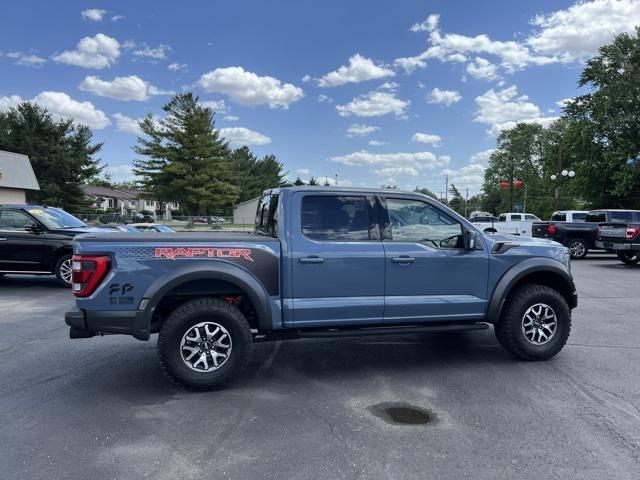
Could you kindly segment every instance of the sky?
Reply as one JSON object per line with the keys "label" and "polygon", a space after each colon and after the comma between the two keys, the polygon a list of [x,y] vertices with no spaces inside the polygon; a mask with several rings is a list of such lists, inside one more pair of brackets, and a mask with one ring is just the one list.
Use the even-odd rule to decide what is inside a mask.
{"label": "sky", "polygon": [[248,145],[258,156],[273,154],[283,163],[290,179],[316,177],[349,186],[394,185],[401,189],[428,188],[438,194],[444,190],[445,176],[463,192],[478,193],[497,133],[519,121],[547,124],[562,114],[562,101],[587,91],[577,87],[584,61],[620,32],[632,32],[640,22],[640,0],[541,1],[384,1],[380,0],[184,1],[89,2],[21,0],[0,5],[0,111],[28,99],[44,106],[57,118],[71,118],[92,128],[96,142],[105,142],[100,157],[114,181],[130,180],[138,119],[149,113],[161,118],[163,106],[174,92],[191,91],[216,111],[216,127],[232,146]]}

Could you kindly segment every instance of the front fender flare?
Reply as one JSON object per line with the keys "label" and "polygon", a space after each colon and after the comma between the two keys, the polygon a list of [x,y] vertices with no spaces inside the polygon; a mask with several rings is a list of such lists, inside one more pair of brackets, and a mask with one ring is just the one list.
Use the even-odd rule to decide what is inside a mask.
{"label": "front fender flare", "polygon": [[135,321],[135,330],[149,332],[152,317],[156,307],[165,295],[175,288],[185,283],[196,280],[223,280],[236,286],[247,294],[255,308],[258,319],[259,331],[268,331],[272,329],[272,318],[268,295],[264,287],[255,277],[245,270],[233,264],[221,261],[212,266],[212,262],[205,265],[184,265],[171,270],[157,279],[146,291],[141,301],[139,311]]}
{"label": "front fender flare", "polygon": [[489,302],[487,312],[487,320],[495,324],[498,321],[505,301],[513,287],[523,278],[531,273],[540,272],[549,272],[562,278],[572,295],[573,300],[568,302],[571,309],[577,307],[577,297],[575,294],[575,285],[572,276],[566,267],[557,261],[549,258],[531,258],[516,264],[506,271],[500,279],[494,289]]}

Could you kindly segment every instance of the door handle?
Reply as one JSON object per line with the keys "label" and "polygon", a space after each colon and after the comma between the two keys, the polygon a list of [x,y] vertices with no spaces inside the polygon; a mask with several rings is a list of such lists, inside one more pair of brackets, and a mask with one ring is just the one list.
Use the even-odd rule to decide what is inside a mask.
{"label": "door handle", "polygon": [[325,259],[321,257],[317,256],[306,256],[308,257],[303,257],[299,258],[299,262],[305,264],[319,264],[323,263]]}
{"label": "door handle", "polygon": [[392,262],[398,264],[409,264],[414,263],[415,259],[413,257],[405,256],[398,256],[400,257],[395,257],[391,259]]}

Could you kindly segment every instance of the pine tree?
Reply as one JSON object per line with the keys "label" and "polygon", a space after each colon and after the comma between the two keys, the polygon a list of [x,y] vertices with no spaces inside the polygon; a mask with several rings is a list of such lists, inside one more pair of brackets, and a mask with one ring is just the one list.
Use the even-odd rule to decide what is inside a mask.
{"label": "pine tree", "polygon": [[166,114],[165,118],[157,123],[150,114],[139,123],[144,136],[138,138],[138,144],[133,148],[136,153],[147,158],[134,160],[134,173],[142,177],[142,187],[161,201],[179,201],[189,215],[200,214],[221,213],[229,209],[240,193],[240,188],[234,185],[228,144],[221,138],[215,127],[214,113],[211,109],[198,104],[198,97],[189,92],[175,95],[169,102],[162,107]]}
{"label": "pine tree", "polygon": [[33,103],[25,102],[5,112],[0,112],[0,149],[28,155],[40,187],[40,191],[29,191],[26,196],[29,202],[49,205],[59,207],[71,212],[85,212],[91,204],[85,198],[81,185],[101,172],[100,160],[93,157],[101,150],[102,143],[92,144],[92,132],[87,126],[79,125],[70,120],[61,120],[55,121],[46,109]]}

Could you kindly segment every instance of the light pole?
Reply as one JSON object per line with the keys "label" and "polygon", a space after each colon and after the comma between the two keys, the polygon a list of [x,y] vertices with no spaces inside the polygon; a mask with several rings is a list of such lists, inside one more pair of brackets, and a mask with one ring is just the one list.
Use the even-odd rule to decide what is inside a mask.
{"label": "light pole", "polygon": [[561,182],[563,178],[571,178],[575,177],[575,173],[573,170],[569,170],[563,169],[558,175],[554,174],[550,176],[550,179],[556,182],[555,193],[555,209],[556,211],[560,210],[560,192]]}

